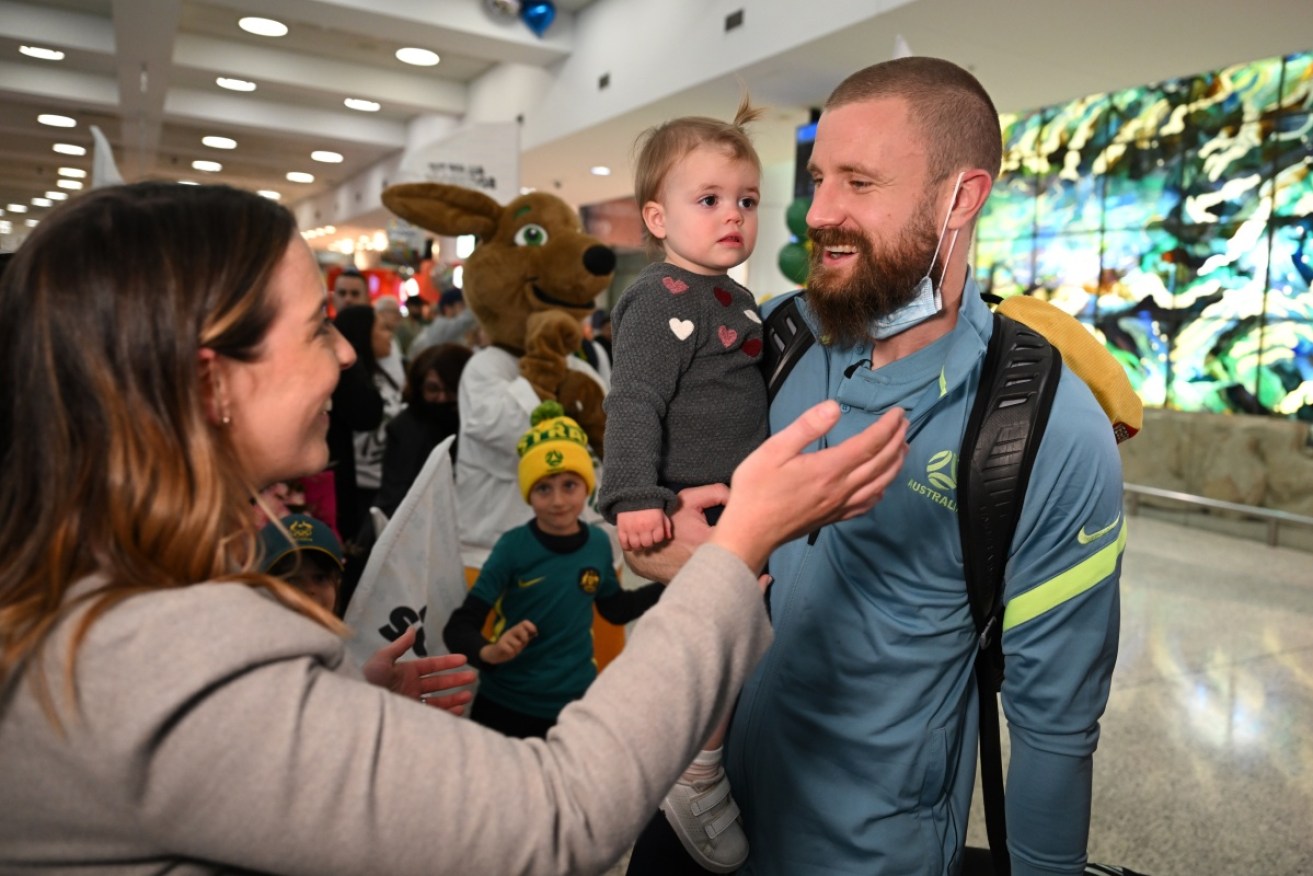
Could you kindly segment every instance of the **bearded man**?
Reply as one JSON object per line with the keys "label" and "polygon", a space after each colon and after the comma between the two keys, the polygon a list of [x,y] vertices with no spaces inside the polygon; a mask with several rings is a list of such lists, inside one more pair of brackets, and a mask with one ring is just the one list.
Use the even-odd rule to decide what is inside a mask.
{"label": "bearded man", "polygon": [[[978,742],[977,693],[973,675],[978,639],[967,597],[955,493],[957,458],[994,323],[969,270],[969,241],[1000,166],[1001,140],[998,115],[986,91],[970,73],[945,61],[915,56],[879,64],[853,74],[832,93],[819,120],[809,168],[816,190],[807,219],[813,243],[812,272],[799,312],[820,341],[803,354],[771,404],[771,429],[782,428],[813,403],[833,397],[844,413],[829,442],[854,434],[896,405],[907,412],[909,450],[902,473],[871,512],[783,546],[769,560],[774,644],[741,693],[726,746],[726,765],[750,844],[749,874],[958,874],[962,869]],[[1008,667],[1001,697],[1011,739],[1007,794],[1008,842],[1014,876],[1084,873],[1094,753],[1117,650],[1120,564],[1124,538],[1120,460],[1106,416],[1081,378],[1064,369],[1008,556],[1002,645]],[[652,867],[646,849],[661,845],[644,835],[629,872],[697,872],[668,862]]]}

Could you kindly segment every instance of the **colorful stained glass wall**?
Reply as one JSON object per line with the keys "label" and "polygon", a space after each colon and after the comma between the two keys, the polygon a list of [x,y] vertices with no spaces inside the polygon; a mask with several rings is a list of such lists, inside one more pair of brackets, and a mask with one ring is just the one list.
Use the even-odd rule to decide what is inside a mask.
{"label": "colorful stained glass wall", "polygon": [[978,227],[975,258],[981,287],[1000,295],[1033,294],[1048,299],[1084,322],[1123,363],[1146,404],[1188,410],[1264,413],[1313,420],[1313,51],[1260,61],[1153,85],[1093,96],[1026,114],[1004,117],[1004,169]]}

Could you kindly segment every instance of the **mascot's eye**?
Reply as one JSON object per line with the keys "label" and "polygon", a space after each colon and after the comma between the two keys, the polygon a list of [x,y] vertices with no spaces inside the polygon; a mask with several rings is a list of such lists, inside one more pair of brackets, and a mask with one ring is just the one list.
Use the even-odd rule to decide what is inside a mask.
{"label": "mascot's eye", "polygon": [[546,230],[542,226],[535,224],[530,224],[521,228],[514,237],[515,245],[522,246],[538,247],[547,244],[549,236]]}

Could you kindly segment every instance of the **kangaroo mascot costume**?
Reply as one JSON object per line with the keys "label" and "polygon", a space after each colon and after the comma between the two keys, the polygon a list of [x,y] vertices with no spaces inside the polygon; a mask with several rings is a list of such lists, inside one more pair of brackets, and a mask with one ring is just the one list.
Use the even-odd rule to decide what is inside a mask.
{"label": "kangaroo mascot costume", "polygon": [[[383,204],[394,214],[423,229],[444,236],[475,235],[478,243],[464,264],[464,297],[492,344],[473,355],[462,375],[458,395],[460,419],[456,482],[462,557],[470,585],[500,535],[533,516],[518,490],[516,441],[530,427],[530,413],[541,401],[558,400],[587,433],[594,453],[601,458],[605,425],[603,406],[607,380],[581,356],[582,320],[594,310],[594,301],[610,284],[616,262],[614,252],[584,232],[575,210],[553,195],[535,192],[520,196],[503,207],[482,192],[437,182],[391,185],[382,195]],[[594,630],[599,669],[623,645],[623,631],[597,619]]]}

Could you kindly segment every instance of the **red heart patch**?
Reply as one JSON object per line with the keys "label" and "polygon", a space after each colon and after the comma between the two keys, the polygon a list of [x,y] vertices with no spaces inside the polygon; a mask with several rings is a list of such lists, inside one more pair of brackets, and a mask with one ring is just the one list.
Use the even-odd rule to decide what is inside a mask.
{"label": "red heart patch", "polygon": [[723,325],[718,328],[718,336],[722,344],[725,348],[729,348],[738,338],[738,332]]}
{"label": "red heart patch", "polygon": [[670,276],[667,276],[662,279],[663,286],[670,292],[677,295],[687,291],[689,287],[687,283]]}
{"label": "red heart patch", "polygon": [[763,345],[761,339],[755,338],[749,338],[741,347],[742,351],[750,357],[755,358],[760,354]]}
{"label": "red heart patch", "polygon": [[727,307],[731,304],[732,298],[731,294],[727,291],[719,287],[714,287],[713,293],[717,301],[723,306]]}

